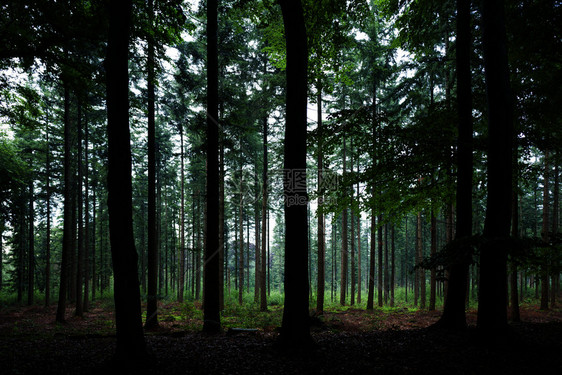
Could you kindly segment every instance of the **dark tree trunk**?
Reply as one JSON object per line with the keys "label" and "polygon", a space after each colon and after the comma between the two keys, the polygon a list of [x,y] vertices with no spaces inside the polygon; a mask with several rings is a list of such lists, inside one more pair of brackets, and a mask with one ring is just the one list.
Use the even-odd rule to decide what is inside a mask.
{"label": "dark tree trunk", "polygon": [[[238,285],[239,289],[239,294],[238,299],[239,304],[243,304],[244,282],[244,268],[245,264],[244,259],[244,236],[243,213],[243,194],[244,193],[240,192],[239,203],[239,229],[239,281]],[[239,173],[240,171],[240,186],[242,187],[244,182],[243,177],[242,165],[241,163]]]}
{"label": "dark tree trunk", "polygon": [[34,183],[31,179],[29,186],[29,216],[28,245],[28,265],[27,269],[28,273],[28,283],[27,287],[28,289],[27,304],[32,305],[34,301],[34,289],[35,259],[35,253],[34,246],[35,248],[34,219]]}
{"label": "dark tree trunk", "polygon": [[[225,212],[224,189],[224,179],[225,175],[224,164],[224,153],[223,134],[221,131],[219,141],[220,141],[219,148],[219,197],[218,195],[219,202],[218,234],[219,244],[219,306],[221,311],[224,310],[224,295],[225,273],[225,268],[228,269],[228,258],[225,246]],[[225,259],[227,263],[225,267]]]}
{"label": "dark tree trunk", "polygon": [[[550,244],[549,221],[550,202],[549,185],[549,168],[550,170],[549,161],[549,152],[547,149],[544,156],[543,195],[542,227],[541,232],[542,241],[546,244]],[[543,256],[540,273],[541,289],[540,310],[549,310],[549,263],[548,256],[545,252]]]}
{"label": "dark tree trunk", "polygon": [[[147,134],[148,168],[148,217],[147,224],[148,228],[147,265],[147,311],[145,325],[145,329],[153,329],[159,326],[158,317],[157,281],[158,275],[158,249],[156,219],[156,136],[155,113],[155,49],[153,37],[151,32],[149,32],[147,46],[148,50],[147,55],[147,98],[148,116],[147,120],[148,124]],[[153,31],[154,7],[154,0],[148,0],[148,10],[149,28]]]}
{"label": "dark tree trunk", "polygon": [[375,266],[376,240],[376,227],[375,210],[371,208],[371,217],[370,226],[371,224],[370,233],[371,239],[370,243],[369,266],[369,274],[367,304],[367,309],[372,310],[374,306]]}
{"label": "dark tree trunk", "polygon": [[[346,303],[347,279],[348,271],[348,215],[347,208],[344,208],[342,214],[342,239],[341,262],[340,291],[340,303],[343,307]],[[347,175],[346,174],[346,139],[344,134],[343,139],[343,176]]]}
{"label": "dark tree trunk", "polygon": [[394,307],[394,301],[395,279],[395,229],[394,225],[392,225],[391,230],[391,258],[390,287],[390,307]]}
{"label": "dark tree trunk", "polygon": [[220,317],[219,278],[220,274],[219,259],[219,174],[218,146],[219,136],[218,111],[218,61],[217,38],[217,0],[207,0],[207,7],[207,180],[206,189],[207,203],[206,214],[207,218],[206,222],[207,226],[205,233],[206,237],[204,259],[204,299],[203,303],[204,315],[203,331],[207,333],[215,333],[221,331]]}
{"label": "dark tree trunk", "polygon": [[[430,271],[430,290],[429,311],[434,311],[436,308],[436,268],[432,267]],[[431,213],[431,219],[430,236],[431,238],[430,255],[433,256],[437,253],[437,237],[436,228],[437,224],[435,215],[432,208]]]}
{"label": "dark tree trunk", "polygon": [[385,224],[384,227],[384,281],[384,304],[388,306],[389,298],[390,287],[389,278],[389,259],[388,236],[388,224]]}
{"label": "dark tree trunk", "polygon": [[[559,169],[558,162],[555,157],[554,183],[553,200],[552,232],[552,236],[556,236],[558,232],[559,210],[559,191],[560,187],[559,178]],[[551,275],[551,279],[550,300],[551,306],[553,309],[556,305],[557,288],[559,272],[555,268]]]}
{"label": "dark tree trunk", "polygon": [[85,148],[84,153],[85,174],[84,179],[84,205],[85,209],[84,214],[84,288],[83,311],[88,311],[89,307],[89,266],[90,248],[89,225],[89,188],[88,157],[89,159],[88,150],[88,135],[89,137],[87,117],[85,122],[84,145]]}
{"label": "dark tree trunk", "polygon": [[[358,282],[357,297],[357,303],[359,306],[362,302],[362,275],[361,242],[361,212],[359,212],[357,223],[357,245],[358,269],[357,278]],[[357,184],[357,194],[359,197],[359,184]],[[359,159],[358,162],[359,164]]]}
{"label": "dark tree trunk", "polygon": [[382,215],[379,214],[377,222],[378,222],[378,239],[377,243],[378,247],[378,278],[377,282],[378,296],[378,306],[381,307],[383,306],[383,259],[384,261],[383,254],[383,225],[381,224],[382,220]]}
{"label": "dark tree trunk", "polygon": [[268,240],[267,232],[268,234],[267,217],[268,195],[268,149],[267,145],[268,129],[268,118],[265,116],[263,123],[263,160],[262,183],[262,209],[261,213],[262,227],[261,265],[260,282],[260,311],[267,311],[267,292],[266,288],[267,274],[266,276],[267,268],[267,250]]}
{"label": "dark tree trunk", "polygon": [[317,295],[317,307],[316,305],[317,314],[323,314],[324,308],[325,274],[325,222],[323,210],[323,152],[322,147],[323,147],[322,102],[322,88],[320,83],[318,83],[317,103],[318,107],[317,116],[318,138],[317,153],[317,172],[319,196],[318,199],[318,230],[317,234],[318,252]]}
{"label": "dark tree trunk", "polygon": [[83,289],[84,279],[83,275],[84,267],[84,245],[83,210],[83,180],[82,145],[82,120],[81,112],[82,104],[78,102],[78,130],[78,184],[77,182],[78,189],[77,193],[78,219],[78,251],[76,273],[76,290],[75,311],[74,315],[81,317],[83,316]]}
{"label": "dark tree trunk", "polygon": [[63,76],[64,96],[64,186],[63,201],[64,199],[63,218],[63,239],[62,248],[58,302],[56,316],[56,321],[60,323],[65,322],[65,316],[68,281],[68,271],[70,253],[72,248],[72,196],[71,192],[72,188],[71,148],[71,136],[70,111],[70,98],[68,84]]}
{"label": "dark tree trunk", "polygon": [[[180,198],[180,245],[179,258],[178,298],[178,302],[183,302],[185,285],[185,264],[186,260],[185,243],[185,187],[184,180],[185,176],[184,165],[184,145],[183,124],[179,124],[180,138],[180,149],[181,159],[180,163],[181,175],[180,187],[181,191]],[[192,251],[196,251],[195,247]],[[195,222],[193,226],[195,229]]]}
{"label": "dark tree trunk", "polygon": [[110,238],[114,277],[115,318],[117,335],[116,358],[132,363],[146,356],[145,343],[142,326],[139,282],[137,270],[138,256],[135,247],[132,218],[131,150],[128,111],[129,107],[128,98],[129,88],[128,63],[129,30],[132,7],[132,1],[128,0],[117,3],[110,3],[109,35],[105,65],[106,69],[107,106],[108,124],[108,203]]}
{"label": "dark tree trunk", "polygon": [[[47,113],[46,138],[46,214],[46,243],[45,247],[46,251],[45,276],[45,306],[50,306],[51,278],[51,189],[50,184],[51,172],[50,157],[49,128],[49,123],[48,110]],[[1,290],[2,276],[1,264],[2,244],[1,246],[2,237],[3,223],[0,223],[0,288]]]}
{"label": "dark tree trunk", "polygon": [[[514,173],[513,174],[512,199],[512,212],[511,231],[511,235],[514,239],[519,238],[519,222],[518,199],[518,179],[519,177],[516,137],[514,137],[513,160]],[[512,322],[520,322],[520,313],[518,297],[518,281],[517,260],[514,256],[511,259],[510,288],[510,296],[511,318]]]}
{"label": "dark tree trunk", "polygon": [[[306,184],[307,86],[307,64],[308,56],[307,41],[304,17],[301,1],[280,0],[283,17],[286,42],[286,80],[287,84],[286,99],[286,123],[284,149],[284,169],[290,178],[284,178],[285,242],[285,301],[279,342],[283,348],[296,351],[307,350],[312,342],[309,323],[308,259],[307,191]],[[301,181],[305,180],[303,184],[294,185],[294,181]]]}
{"label": "dark tree trunk", "polygon": [[511,213],[512,163],[512,142],[513,124],[509,82],[503,0],[488,0],[481,2],[484,60],[487,95],[489,139],[487,161],[488,191],[485,222],[483,235],[486,241],[480,252],[480,287],[477,326],[485,335],[504,334],[507,327],[506,294],[506,241],[509,236]]}
{"label": "dark tree trunk", "polygon": [[[457,0],[457,48],[456,52],[457,84],[458,137],[457,142],[457,186],[456,201],[457,215],[456,232],[459,239],[468,239],[472,234],[472,177],[473,173],[472,140],[472,97],[470,63],[471,44],[470,11],[470,0]],[[466,330],[466,322],[465,305],[470,256],[468,248],[463,246],[456,250],[460,257],[447,268],[447,279],[444,292],[445,296],[443,313],[437,324],[444,328],[455,330]],[[452,240],[452,211],[447,216],[447,243]]]}

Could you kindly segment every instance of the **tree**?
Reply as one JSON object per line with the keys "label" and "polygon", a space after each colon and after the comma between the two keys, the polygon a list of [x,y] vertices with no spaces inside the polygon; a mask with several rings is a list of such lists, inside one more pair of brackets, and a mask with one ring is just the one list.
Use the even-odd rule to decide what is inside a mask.
{"label": "tree", "polygon": [[217,0],[208,0],[207,5],[207,181],[206,186],[207,206],[206,235],[204,259],[204,322],[203,331],[209,333],[215,333],[220,331],[219,273],[219,200],[219,181],[218,146],[219,131],[218,116],[218,62],[217,39]]}
{"label": "tree", "polygon": [[282,347],[294,350],[307,350],[313,341],[310,335],[308,305],[309,301],[307,256],[308,246],[307,199],[306,182],[306,134],[307,76],[307,57],[308,59],[306,32],[301,1],[280,0],[286,40],[286,72],[287,80],[286,103],[286,122],[284,148],[284,175],[285,245],[285,302],[279,341]]}
{"label": "tree", "polygon": [[513,122],[507,54],[504,9],[503,0],[488,0],[481,3],[485,73],[488,116],[488,151],[487,178],[488,176],[486,214],[483,234],[485,241],[480,250],[480,287],[477,322],[478,329],[485,335],[504,334],[507,327],[506,275],[507,243],[511,221],[511,198],[512,178],[512,144]]}
{"label": "tree", "polygon": [[[458,133],[457,146],[457,185],[456,204],[457,212],[456,235],[458,239],[466,241],[472,234],[472,179],[473,175],[472,148],[472,102],[470,60],[471,45],[470,22],[470,0],[457,0],[457,46],[456,50],[457,88]],[[465,305],[470,254],[468,246],[461,246],[457,251],[458,256],[454,257],[454,262],[449,267],[449,278],[443,313],[438,323],[442,327],[455,330],[462,330],[466,329]]]}
{"label": "tree", "polygon": [[156,221],[156,140],[155,109],[155,49],[153,33],[154,21],[154,0],[149,0],[148,7],[149,30],[147,45],[147,87],[148,125],[147,134],[148,168],[148,267],[147,313],[145,328],[150,329],[157,327],[159,325],[158,320],[157,283],[158,259],[159,254]]}
{"label": "tree", "polygon": [[129,101],[128,97],[129,89],[128,66],[129,32],[132,9],[132,0],[117,3],[113,2],[109,4],[109,29],[106,60],[105,59],[106,76],[108,131],[108,177],[107,182],[110,238],[114,275],[114,294],[117,337],[116,358],[125,362],[130,362],[142,359],[146,356],[145,342],[142,327],[140,296],[137,269],[138,258],[135,246],[132,222],[131,152],[129,122]]}

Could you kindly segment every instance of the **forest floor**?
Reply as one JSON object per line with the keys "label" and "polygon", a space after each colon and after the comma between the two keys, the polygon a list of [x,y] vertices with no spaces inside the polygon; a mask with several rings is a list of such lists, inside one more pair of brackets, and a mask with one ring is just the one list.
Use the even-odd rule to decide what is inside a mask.
{"label": "forest floor", "polygon": [[[281,315],[281,306],[272,306],[269,312],[261,313],[253,307],[228,307],[223,314],[224,333],[209,337],[201,333],[201,316],[199,307],[192,304],[162,303],[159,313],[160,328],[145,334],[151,359],[140,367],[121,373],[180,374],[369,374],[508,374],[548,373],[562,374],[562,308],[542,312],[535,305],[524,305],[521,310],[521,323],[511,323],[512,331],[508,339],[500,342],[483,341],[475,331],[476,311],[470,310],[467,317],[470,328],[463,334],[446,332],[429,328],[440,317],[440,311],[430,312],[403,307],[379,309],[370,312],[352,307],[334,309],[315,319],[311,331],[318,348],[306,356],[294,356],[279,351],[274,346]],[[0,374],[97,374],[109,371],[111,357],[115,349],[115,327],[111,306],[106,302],[97,302],[80,318],[72,316],[73,310],[68,308],[66,324],[54,323],[55,306],[5,307],[0,309]],[[234,334],[232,328],[257,328]]]}

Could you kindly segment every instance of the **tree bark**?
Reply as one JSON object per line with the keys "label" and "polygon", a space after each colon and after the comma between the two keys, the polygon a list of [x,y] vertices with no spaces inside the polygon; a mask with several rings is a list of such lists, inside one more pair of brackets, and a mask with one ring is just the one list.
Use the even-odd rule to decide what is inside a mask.
{"label": "tree bark", "polygon": [[117,336],[116,357],[132,364],[146,356],[145,342],[142,327],[139,281],[137,270],[138,256],[135,247],[132,219],[131,149],[128,111],[129,107],[128,100],[129,89],[128,64],[129,28],[132,8],[131,0],[109,3],[110,14],[107,53],[105,64],[106,72],[108,130],[108,202],[110,237],[114,276],[114,293]]}
{"label": "tree bark", "polygon": [[[470,9],[470,0],[457,0],[457,49],[456,56],[457,78],[457,105],[458,119],[457,160],[457,188],[456,201],[457,215],[456,234],[459,239],[469,238],[472,234],[472,177],[473,173],[472,140],[472,97],[470,63],[471,46]],[[445,285],[445,300],[443,312],[438,324],[445,328],[455,330],[465,330],[467,326],[466,321],[465,305],[470,256],[465,246],[457,249],[458,259],[447,268],[447,281]],[[452,241],[453,235],[447,230],[447,242]]]}
{"label": "tree bark", "polygon": [[367,310],[373,310],[374,304],[374,296],[375,266],[376,240],[376,224],[375,213],[374,209],[371,209],[371,215],[370,226],[371,224],[370,233],[371,241],[370,245],[369,266],[369,280],[368,287],[367,306]]}
{"label": "tree bark", "polygon": [[267,217],[268,195],[268,149],[267,145],[268,129],[268,119],[266,115],[263,122],[263,160],[262,183],[262,209],[261,213],[262,235],[261,257],[260,290],[260,311],[267,311],[267,292],[266,288],[267,274],[267,256],[268,234]]}
{"label": "tree bark", "polygon": [[217,37],[218,24],[217,22],[218,4],[217,0],[207,0],[207,7],[207,182],[206,186],[207,206],[206,235],[204,259],[204,299],[203,303],[204,315],[203,331],[207,333],[216,333],[221,330],[220,317],[219,278],[220,274],[219,259],[219,165],[218,155],[219,132],[218,113],[218,60]]}
{"label": "tree bark", "polygon": [[306,175],[307,95],[307,67],[308,55],[306,31],[302,5],[300,0],[280,0],[286,40],[286,80],[287,84],[286,99],[286,121],[284,151],[284,170],[288,178],[284,178],[285,243],[285,301],[279,342],[281,346],[292,351],[306,351],[311,347],[312,341],[309,323],[309,297],[307,269],[308,265],[308,239]]}
{"label": "tree bark", "polygon": [[322,315],[324,311],[325,273],[325,220],[323,210],[323,166],[323,135],[322,112],[322,88],[319,77],[319,82],[317,85],[317,105],[318,109],[317,114],[318,138],[317,153],[317,161],[318,195],[318,230],[317,234],[318,258],[317,289],[317,307],[316,305],[317,314]]}
{"label": "tree bark", "polygon": [[63,198],[64,202],[63,215],[63,238],[61,260],[60,277],[58,301],[56,316],[56,321],[60,323],[65,323],[65,316],[68,281],[68,271],[70,252],[72,248],[72,196],[71,192],[72,188],[71,148],[70,100],[69,88],[65,78],[63,76],[64,102],[64,188]]}
{"label": "tree bark", "polygon": [[[546,149],[544,157],[543,193],[542,229],[541,234],[542,240],[546,245],[550,243],[549,224],[550,198],[549,189],[549,168],[550,170],[549,161],[550,154]],[[541,283],[541,289],[540,310],[549,310],[549,265],[548,256],[546,253],[547,249],[543,255],[540,273]]]}
{"label": "tree bark", "polygon": [[486,215],[483,234],[485,242],[480,251],[480,287],[477,326],[482,333],[489,336],[505,333],[507,327],[506,298],[506,251],[507,247],[506,242],[509,236],[511,213],[512,163],[512,152],[513,124],[506,41],[504,10],[503,0],[488,0],[481,2],[484,59],[488,114],[488,172]]}
{"label": "tree bark", "polygon": [[150,32],[148,33],[147,48],[147,116],[147,127],[148,176],[148,213],[147,224],[148,228],[147,265],[147,310],[145,324],[145,328],[150,330],[159,326],[158,317],[157,279],[158,271],[158,249],[156,219],[156,135],[155,112],[155,50],[153,33],[154,29],[154,0],[148,0],[148,19]]}
{"label": "tree bark", "polygon": [[[340,303],[342,306],[346,304],[347,278],[348,270],[348,231],[347,208],[344,208],[342,214],[342,240],[341,263],[340,290]],[[343,173],[344,179],[346,174],[346,139],[344,134],[343,139]]]}

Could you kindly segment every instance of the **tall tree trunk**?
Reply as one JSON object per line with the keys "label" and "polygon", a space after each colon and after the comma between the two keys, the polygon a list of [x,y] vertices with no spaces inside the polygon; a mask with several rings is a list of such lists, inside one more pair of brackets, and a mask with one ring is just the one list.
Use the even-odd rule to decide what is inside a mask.
{"label": "tall tree trunk", "polygon": [[65,322],[65,317],[66,303],[68,288],[68,275],[69,259],[72,246],[72,196],[71,192],[72,188],[71,148],[71,138],[70,109],[70,97],[68,83],[63,76],[64,100],[64,186],[63,201],[64,199],[63,218],[63,238],[61,260],[58,302],[56,316],[56,321],[60,323]]}
{"label": "tall tree trunk", "polygon": [[[418,212],[416,218],[416,230],[415,253],[415,263],[416,267],[421,262],[422,248],[421,237],[422,233],[421,226],[421,212]],[[420,298],[420,294],[422,279],[420,269],[416,268],[415,272],[414,295],[414,306],[418,306],[418,301]]]}
{"label": "tall tree trunk", "polygon": [[[559,178],[559,169],[558,162],[555,157],[554,183],[553,200],[552,234],[552,236],[556,236],[558,233],[559,209],[559,191],[560,187]],[[557,288],[559,271],[553,270],[551,276],[552,286],[551,284],[550,297],[551,307],[554,308],[556,304]]]}
{"label": "tall tree trunk", "polygon": [[156,135],[155,112],[155,86],[156,82],[155,71],[155,49],[153,33],[154,27],[154,0],[148,0],[148,19],[150,32],[148,33],[147,48],[147,121],[147,125],[148,181],[148,217],[147,224],[148,228],[147,265],[147,310],[145,324],[145,329],[153,329],[159,326],[158,317],[157,279],[158,275],[158,249],[156,219]]}
{"label": "tall tree trunk", "polygon": [[[239,289],[239,293],[238,300],[239,304],[243,304],[244,282],[244,271],[245,267],[244,256],[244,234],[243,211],[243,193],[244,192],[240,191],[239,204],[239,253],[239,283],[238,285]],[[241,163],[239,173],[240,171],[240,186],[242,187],[244,183],[243,176],[242,164]]]}
{"label": "tall tree trunk", "polygon": [[132,218],[131,146],[128,113],[128,95],[129,91],[128,66],[129,27],[131,18],[132,2],[128,0],[117,3],[113,2],[109,4],[110,14],[107,53],[105,64],[106,72],[108,130],[108,201],[110,236],[114,275],[114,292],[117,338],[116,357],[134,363],[146,356],[145,343],[142,326],[139,282],[137,270],[138,256],[135,247]]}
{"label": "tall tree trunk", "polygon": [[[437,227],[436,218],[433,209],[431,211],[431,215],[430,239],[431,243],[430,248],[430,255],[434,257],[437,252],[437,234],[436,229],[437,231],[436,225]],[[436,268],[432,267],[430,271],[430,292],[429,311],[434,311],[436,307],[436,286],[437,288],[436,281]]]}
{"label": "tall tree trunk", "polygon": [[88,168],[89,170],[88,139],[89,135],[87,118],[86,116],[84,138],[84,162],[85,166],[84,187],[84,205],[85,209],[84,214],[84,288],[83,311],[88,311],[89,307],[89,265],[90,249],[89,226],[89,177]]}
{"label": "tall tree trunk", "polygon": [[224,185],[225,172],[224,167],[224,135],[221,128],[219,128],[220,133],[219,138],[219,182],[219,195],[218,197],[219,201],[218,226],[219,234],[218,232],[219,248],[219,307],[221,311],[224,310],[224,295],[225,273],[225,268],[228,269],[228,266],[225,267],[225,259],[228,263],[228,258],[225,247],[225,216]]}
{"label": "tall tree trunk", "polygon": [[355,270],[355,218],[352,210],[351,212],[351,234],[350,232],[351,238],[351,252],[350,277],[351,281],[350,286],[350,305],[355,305],[355,286],[356,282],[355,275],[356,277]]}
{"label": "tall tree trunk", "polygon": [[[50,185],[51,171],[50,154],[49,131],[49,121],[48,110],[47,112],[47,120],[45,136],[46,138],[46,212],[46,243],[45,247],[46,251],[45,276],[45,306],[50,306],[51,278],[51,189]],[[2,278],[2,261],[1,257],[2,253],[2,239],[3,223],[0,223],[0,288],[1,290]]]}
{"label": "tall tree trunk", "polygon": [[389,259],[388,236],[388,224],[384,224],[384,276],[383,274],[384,279],[383,284],[384,282],[384,304],[388,306],[389,298],[390,287],[389,278]]}
{"label": "tall tree trunk", "polygon": [[183,124],[180,124],[180,166],[181,172],[180,191],[181,189],[180,198],[180,235],[179,268],[178,302],[183,302],[184,298],[185,280],[185,264],[186,260],[185,237],[185,188],[184,177],[185,173],[184,169],[184,137]]}
{"label": "tall tree trunk", "polygon": [[[361,304],[362,300],[361,296],[362,286],[362,275],[361,242],[361,212],[359,212],[357,223],[357,246],[358,268],[357,278],[358,282],[357,299],[357,304]],[[357,184],[357,196],[359,196],[359,184]],[[359,157],[358,162],[359,164]]]}
{"label": "tall tree trunk", "polygon": [[[35,248],[34,219],[34,182],[32,178],[29,185],[29,227],[28,234],[29,238],[28,242],[28,265],[27,269],[28,273],[28,283],[27,287],[28,291],[27,302],[28,305],[32,305],[34,301],[34,291],[35,257],[35,253],[34,246]],[[29,165],[32,165],[31,161]]]}
{"label": "tall tree trunk", "polygon": [[[512,256],[511,263],[510,283],[511,317],[512,322],[520,322],[520,314],[518,296],[518,276],[516,260]],[[519,220],[518,207],[517,178],[518,174],[517,167],[515,167],[512,194],[512,215],[511,234],[513,238],[519,238]],[[514,156],[514,161],[516,164],[517,160]]]}
{"label": "tall tree trunk", "polygon": [[[457,109],[459,121],[458,126],[457,153],[457,186],[456,203],[457,213],[456,236],[460,239],[468,239],[472,234],[472,177],[473,173],[472,140],[473,127],[472,122],[472,97],[470,63],[471,46],[470,9],[470,0],[457,0],[457,44],[456,55],[457,77]],[[447,270],[447,281],[445,285],[445,302],[443,312],[438,324],[446,328],[456,330],[466,330],[466,319],[465,306],[468,274],[471,255],[468,246],[462,246],[457,251],[459,255],[458,260],[449,266]],[[447,231],[447,242],[452,241],[453,235]],[[450,227],[452,230],[452,213],[447,221],[451,223]]]}
{"label": "tall tree trunk", "polygon": [[[307,255],[308,243],[306,174],[307,96],[307,67],[308,55],[306,31],[301,0],[280,0],[283,17],[286,42],[286,86],[286,122],[284,152],[284,165],[285,173],[292,173],[292,180],[284,179],[285,241],[285,303],[283,313],[281,333],[279,337],[280,344],[287,349],[298,351],[310,348],[311,342],[308,307],[309,303],[308,277],[307,273],[308,263]],[[290,181],[301,181],[300,176],[304,180],[304,184],[294,185]]]}
{"label": "tall tree trunk", "polygon": [[[348,231],[347,208],[344,208],[342,214],[342,240],[341,263],[340,290],[340,304],[343,306],[346,302],[347,281],[348,267]],[[343,176],[347,175],[346,174],[346,139],[344,133],[343,140]]]}
{"label": "tall tree trunk", "polygon": [[488,191],[483,237],[488,240],[482,247],[480,253],[480,287],[477,326],[485,335],[504,334],[507,327],[506,298],[506,276],[507,246],[506,241],[509,236],[511,217],[511,202],[512,174],[512,154],[513,124],[506,41],[504,10],[503,0],[490,0],[481,2],[484,59],[488,110],[488,179],[487,187]]}
{"label": "tall tree trunk", "polygon": [[324,310],[325,275],[325,220],[323,210],[323,156],[323,135],[322,112],[322,88],[319,77],[317,85],[317,103],[318,108],[317,113],[318,140],[317,151],[317,163],[318,195],[318,225],[317,238],[318,254],[317,293],[317,307],[316,305],[317,314],[323,314]]}
{"label": "tall tree trunk", "polygon": [[82,150],[82,131],[83,133],[81,111],[82,105],[80,101],[78,104],[78,154],[78,184],[77,182],[78,189],[77,194],[78,216],[78,251],[76,273],[76,285],[75,316],[83,317],[83,289],[84,279],[83,275],[84,267],[84,239],[83,216],[83,173]]}
{"label": "tall tree trunk", "polygon": [[[542,241],[546,244],[550,244],[549,225],[550,198],[549,189],[549,173],[550,169],[549,160],[550,155],[547,149],[544,156],[543,194],[542,228],[541,233]],[[540,274],[541,282],[541,289],[540,310],[549,310],[549,263],[548,256],[545,251],[543,255]]]}
{"label": "tall tree trunk", "polygon": [[207,7],[207,177],[206,192],[207,200],[206,212],[207,220],[204,260],[204,299],[203,303],[204,315],[203,331],[207,333],[216,333],[221,330],[220,319],[220,305],[219,278],[220,274],[219,249],[219,166],[218,145],[219,141],[218,106],[218,63],[217,32],[218,28],[217,19],[218,5],[217,0],[207,0]]}
{"label": "tall tree trunk", "polygon": [[379,307],[383,307],[383,234],[382,215],[379,213],[377,223],[378,221],[378,281],[377,285],[378,289],[378,303]]}
{"label": "tall tree trunk", "polygon": [[[267,207],[268,205],[268,149],[267,145],[268,139],[268,119],[265,115],[263,123],[263,160],[262,183],[262,209],[261,213],[262,227],[261,265],[260,282],[260,311],[267,311],[267,292],[266,288],[267,274],[266,276],[267,268],[267,263],[268,257],[266,257],[267,253],[268,237]],[[264,69],[266,69],[267,63],[266,61],[264,64]]]}
{"label": "tall tree trunk", "polygon": [[394,307],[395,299],[394,301],[395,281],[395,227],[396,226],[392,225],[391,230],[391,261],[390,284],[390,307]]}
{"label": "tall tree trunk", "polygon": [[367,306],[367,310],[372,310],[374,306],[374,302],[375,266],[376,240],[376,226],[375,211],[373,207],[371,210],[370,231],[370,235],[371,239],[370,243],[369,266],[369,280],[368,287]]}

